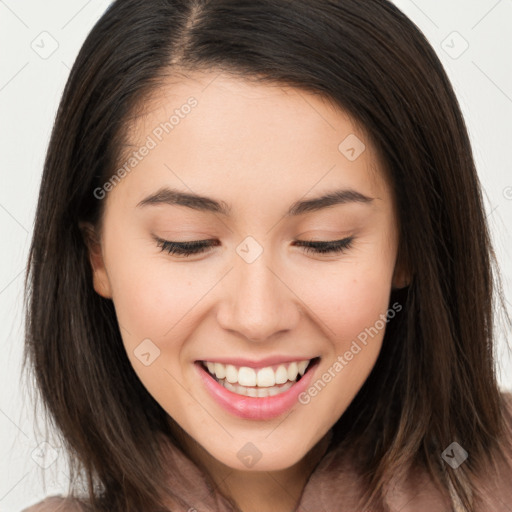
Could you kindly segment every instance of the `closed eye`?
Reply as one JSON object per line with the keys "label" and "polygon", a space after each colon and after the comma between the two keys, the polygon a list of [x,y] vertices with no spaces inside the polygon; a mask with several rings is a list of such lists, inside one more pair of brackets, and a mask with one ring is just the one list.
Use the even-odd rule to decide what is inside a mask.
{"label": "closed eye", "polygon": [[304,247],[306,252],[310,251],[319,254],[326,254],[339,253],[347,251],[352,245],[354,237],[349,237],[340,240],[332,241],[296,241],[297,245]]}
{"label": "closed eye", "polygon": [[[157,244],[162,250],[175,255],[186,257],[195,254],[205,253],[210,248],[219,244],[218,240],[205,240],[182,242],[178,242],[165,240],[155,237]],[[303,247],[306,252],[312,252],[316,254],[332,254],[344,252],[351,248],[354,237],[346,237],[348,238],[332,241],[305,241],[301,240],[295,241],[295,244]]]}

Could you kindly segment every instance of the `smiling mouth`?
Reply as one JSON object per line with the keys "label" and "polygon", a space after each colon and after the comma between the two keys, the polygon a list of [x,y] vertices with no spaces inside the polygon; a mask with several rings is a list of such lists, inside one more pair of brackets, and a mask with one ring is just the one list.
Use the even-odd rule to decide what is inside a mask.
{"label": "smiling mouth", "polygon": [[302,379],[303,376],[319,363],[320,357],[314,357],[314,358],[297,362],[287,363],[257,369],[244,366],[240,367],[228,364],[224,364],[216,362],[202,361],[198,362],[211,378],[228,390],[239,395],[253,397],[265,397],[274,396],[285,392]]}

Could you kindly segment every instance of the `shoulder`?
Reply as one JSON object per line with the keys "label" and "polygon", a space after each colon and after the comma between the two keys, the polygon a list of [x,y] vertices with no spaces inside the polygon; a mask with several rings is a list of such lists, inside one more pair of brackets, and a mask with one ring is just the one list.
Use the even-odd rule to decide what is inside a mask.
{"label": "shoulder", "polygon": [[[475,485],[478,489],[480,497],[474,504],[476,512],[502,512],[509,509],[503,507],[505,503],[512,503],[512,453],[509,448],[512,444],[512,393],[507,391],[501,391],[501,401],[506,430],[503,435],[502,453],[503,459],[496,462],[495,470],[489,473],[479,474],[475,477]],[[452,510],[449,496],[450,490],[446,493],[436,485],[424,468],[413,467],[404,479],[393,480],[387,491],[386,498],[386,504],[392,511],[410,512],[429,511],[433,510],[444,511]],[[468,448],[470,458],[472,453]],[[456,507],[455,510],[463,510]]]}
{"label": "shoulder", "polygon": [[479,480],[481,484],[481,494],[483,498],[480,509],[491,512],[503,510],[503,503],[512,503],[512,397],[512,393],[504,390],[501,394],[505,428],[501,441],[501,459],[496,461],[496,466],[489,474],[481,476]]}
{"label": "shoulder", "polygon": [[38,503],[27,508],[21,511],[24,512],[82,512],[83,508],[79,505],[81,504],[76,500],[71,498],[67,498],[60,496],[51,496]]}

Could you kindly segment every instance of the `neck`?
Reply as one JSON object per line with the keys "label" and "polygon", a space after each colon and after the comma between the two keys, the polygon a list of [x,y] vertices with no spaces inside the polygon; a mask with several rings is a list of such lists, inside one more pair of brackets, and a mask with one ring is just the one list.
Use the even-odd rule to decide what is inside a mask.
{"label": "neck", "polygon": [[182,430],[178,437],[184,450],[192,461],[206,473],[220,493],[237,505],[241,512],[289,512],[297,508],[304,488],[309,477],[327,450],[332,433],[330,430],[304,457],[291,467],[274,471],[248,471],[236,470],[227,466],[213,457],[200,445]]}

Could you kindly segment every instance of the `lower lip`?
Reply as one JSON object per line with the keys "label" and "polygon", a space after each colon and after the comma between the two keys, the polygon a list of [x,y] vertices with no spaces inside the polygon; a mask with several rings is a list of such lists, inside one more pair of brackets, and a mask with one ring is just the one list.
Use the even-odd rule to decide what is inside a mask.
{"label": "lower lip", "polygon": [[297,382],[288,390],[277,395],[259,398],[244,396],[238,394],[230,391],[217,382],[199,362],[195,363],[202,381],[214,400],[228,412],[242,418],[254,420],[268,420],[279,416],[289,410],[294,404],[298,402],[298,396],[307,389],[318,364],[318,359],[298,382]]}

